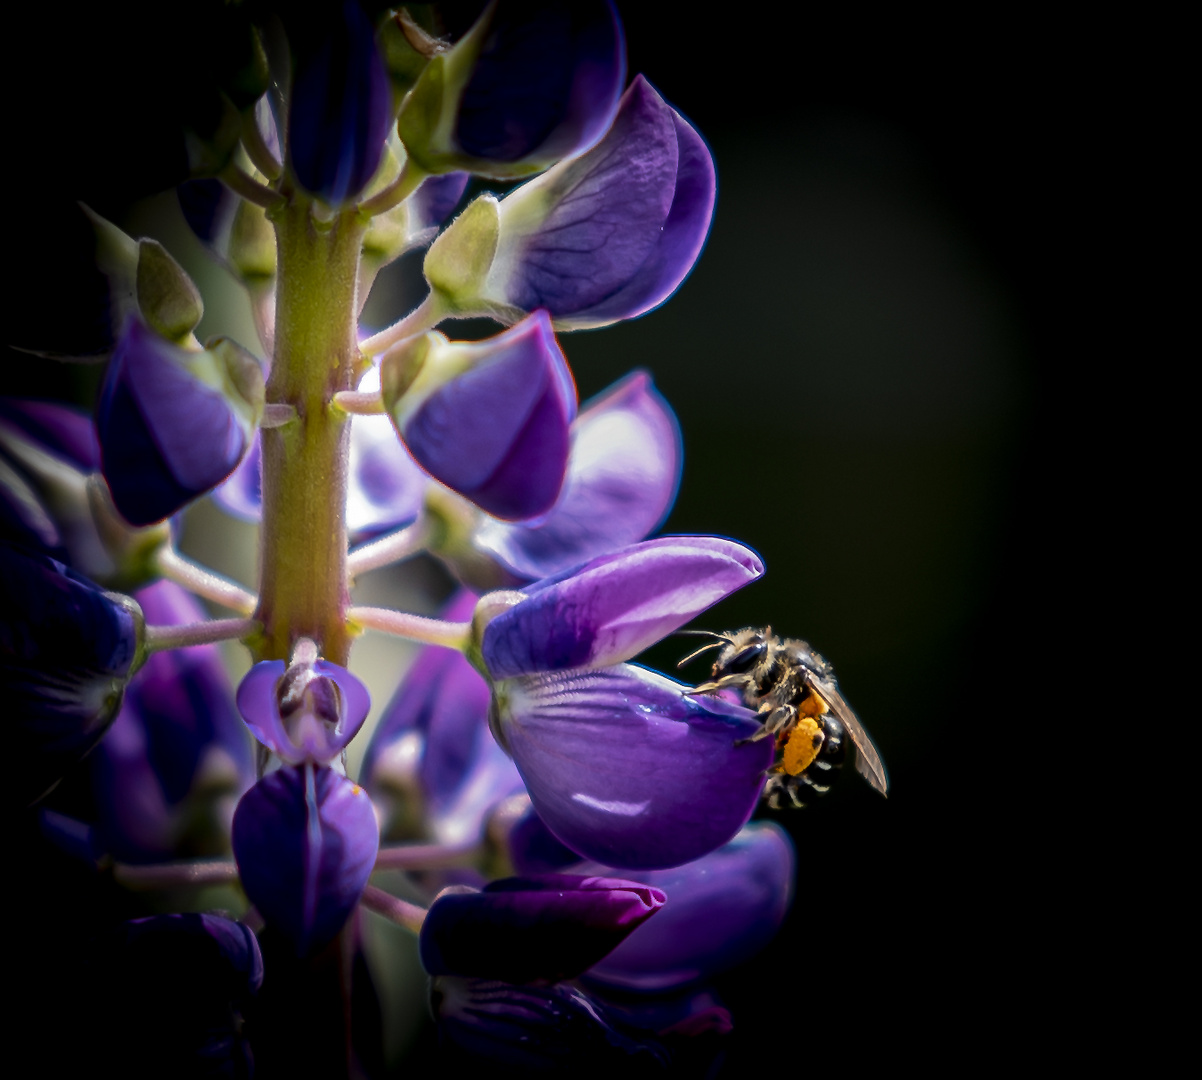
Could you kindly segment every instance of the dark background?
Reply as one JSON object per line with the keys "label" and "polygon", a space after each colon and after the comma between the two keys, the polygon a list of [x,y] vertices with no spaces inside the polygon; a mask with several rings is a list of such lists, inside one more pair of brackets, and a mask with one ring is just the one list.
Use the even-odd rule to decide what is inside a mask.
{"label": "dark background", "polygon": [[[647,367],[681,419],[687,464],[668,531],[725,533],[756,547],[769,567],[765,578],[698,622],[715,630],[760,623],[809,640],[836,665],[843,689],[881,748],[893,783],[887,802],[850,774],[820,806],[776,817],[795,837],[799,863],[793,916],[769,952],[721,982],[737,1024],[728,1067],[958,1061],[966,1043],[988,1060],[1007,1053],[1006,1028],[1045,1025],[1060,989],[1079,974],[1087,930],[1063,891],[1089,842],[1065,795],[1075,767],[1064,753],[1088,721],[1056,704],[1078,643],[1080,577],[1093,554],[1076,526],[1101,466],[1082,424],[1123,329],[1103,290],[1133,227],[1120,209],[1127,147],[1138,135],[1121,65],[1088,49],[1078,28],[996,10],[936,16],[933,11],[736,5],[702,16],[699,5],[623,5],[631,73],[641,71],[710,141],[720,178],[715,227],[696,271],[670,303],[639,321],[564,339],[584,399],[634,367]],[[10,151],[6,183],[9,341],[34,341],[39,324],[72,319],[72,304],[49,259],[68,200],[81,197],[113,219],[180,176],[179,114],[204,117],[218,5],[193,4],[35,9],[5,68]],[[71,397],[85,392],[88,374],[9,352],[5,391]],[[668,641],[648,659],[668,669],[685,647]]]}

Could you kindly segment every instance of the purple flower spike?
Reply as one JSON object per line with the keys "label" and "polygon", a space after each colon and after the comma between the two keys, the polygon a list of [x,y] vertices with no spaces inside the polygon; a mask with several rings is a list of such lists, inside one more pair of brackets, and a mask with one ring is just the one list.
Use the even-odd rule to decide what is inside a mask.
{"label": "purple flower spike", "polygon": [[523,590],[527,598],[492,619],[485,628],[481,648],[490,676],[497,679],[537,672],[606,667],[632,657],[692,619],[697,614],[763,574],[763,565],[756,554],[742,545],[719,537],[679,536],[650,540],[592,560],[574,571],[537,582]]}
{"label": "purple flower spike", "polygon": [[578,155],[599,140],[612,121],[625,79],[625,54],[620,24],[612,4],[601,0],[579,0],[572,4],[503,1],[489,6],[477,22],[449,53],[433,57],[402,107],[397,126],[410,157],[427,172],[440,173],[457,168],[496,178],[516,178],[539,172],[562,158]]}
{"label": "purple flower spike", "polygon": [[22,806],[41,797],[99,741],[117,713],[138,653],[143,623],[141,611],[132,599],[103,591],[52,559],[0,543],[0,686],[8,717],[8,756],[19,764],[7,788],[7,800]]}
{"label": "purple flower spike", "polygon": [[137,319],[130,319],[109,365],[97,410],[97,425],[104,475],[117,508],[130,524],[145,525],[165,519],[231,474],[249,447],[263,404],[263,374],[256,361],[230,342],[223,340],[204,352],[184,350],[160,337]]}
{"label": "purple flower spike", "polygon": [[574,383],[545,312],[537,312],[508,331],[479,343],[451,343],[432,333],[385,356],[380,367],[384,402],[409,453],[429,474],[495,517],[516,521],[545,513],[554,505],[562,487],[567,463],[570,425],[577,411]]}
{"label": "purple flower spike", "polygon": [[747,822],[755,808],[774,752],[769,739],[742,743],[761,728],[753,712],[712,697],[687,694],[688,688],[659,674],[630,664],[599,671],[579,671],[506,680],[496,685],[495,723],[525,782],[537,814],[560,841],[583,856],[606,865],[639,869],[672,867],[698,858],[727,842]]}
{"label": "purple flower spike", "polygon": [[[711,155],[696,132],[639,75],[625,93],[615,122],[605,138],[584,156],[560,164],[507,196],[499,205],[499,243],[485,281],[476,283],[479,295],[450,297],[459,310],[479,308],[499,314],[546,308],[560,330],[596,327],[641,315],[667,300],[690,272],[704,244],[712,218],[717,183]],[[447,253],[454,249],[454,226],[430,251],[437,267],[440,244]]]}
{"label": "purple flower spike", "polygon": [[421,962],[429,974],[498,978],[509,982],[556,981],[575,977],[601,959],[665,903],[662,891],[629,881],[606,877],[545,874],[492,881],[481,890],[447,889],[433,903],[422,926],[420,941]]}
{"label": "purple flower spike", "polygon": [[294,72],[288,123],[288,160],[302,187],[335,206],[359,194],[379,168],[392,119],[392,93],[388,75],[376,43],[374,29],[356,0],[343,0],[340,17],[322,20],[309,30],[303,30],[298,19],[289,24],[290,39],[299,56]]}
{"label": "purple flower spike", "polygon": [[680,432],[673,412],[652,386],[650,376],[637,371],[585,407],[572,426],[568,471],[561,497],[552,511],[540,522],[511,524],[485,518],[472,538],[475,546],[501,561],[514,575],[532,580],[556,574],[596,556],[634,544],[656,530],[674,501],[681,470]]}
{"label": "purple flower spike", "polygon": [[[232,689],[216,645],[203,645],[153,654],[132,681],[119,716],[90,759],[99,811],[98,827],[107,851],[121,861],[138,863],[187,855],[220,855],[228,850],[228,832],[236,800],[255,781],[251,745],[233,703]],[[206,616],[197,601],[176,584],[163,580],[135,595],[148,621],[168,625],[201,622]]]}
{"label": "purple flower spike", "polygon": [[327,764],[339,756],[361,727],[370,709],[370,698],[366,687],[343,667],[318,659],[312,665],[298,664],[287,670],[284,661],[264,661],[255,665],[239,684],[236,700],[238,709],[254,737],[289,764],[315,763]]}
{"label": "purple flower spike", "polygon": [[[795,861],[793,846],[786,833],[774,823],[758,823],[745,827],[731,842],[696,861],[673,869],[642,872],[643,880],[663,890],[670,900],[658,919],[634,933],[589,971],[589,978],[626,989],[658,992],[710,977],[750,957],[766,945],[779,929],[791,903]],[[573,867],[574,872],[615,873],[609,869],[591,865]]]}
{"label": "purple flower spike", "polygon": [[269,774],[242,797],[233,820],[233,849],[245,893],[266,920],[291,940],[299,956],[307,955],[337,935],[367,885],[378,848],[378,832],[374,811],[365,791],[330,769],[305,765],[282,768]]}

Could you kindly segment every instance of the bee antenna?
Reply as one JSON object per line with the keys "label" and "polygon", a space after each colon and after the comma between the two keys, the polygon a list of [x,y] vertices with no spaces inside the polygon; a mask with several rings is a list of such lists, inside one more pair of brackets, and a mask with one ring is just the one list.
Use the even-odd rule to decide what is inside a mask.
{"label": "bee antenna", "polygon": [[679,629],[674,632],[673,636],[690,636],[707,637],[723,641],[729,640],[729,634],[720,633],[701,629]]}
{"label": "bee antenna", "polygon": [[712,649],[719,648],[725,643],[724,639],[710,642],[702,646],[679,661],[676,666],[680,668],[684,666],[703,653]]}

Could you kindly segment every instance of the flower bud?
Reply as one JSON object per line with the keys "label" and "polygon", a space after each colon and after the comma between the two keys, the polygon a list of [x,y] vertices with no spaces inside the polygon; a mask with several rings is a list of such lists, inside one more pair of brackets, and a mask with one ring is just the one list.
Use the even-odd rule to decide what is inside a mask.
{"label": "flower bud", "polygon": [[430,475],[496,517],[513,520],[533,517],[550,509],[558,498],[566,470],[570,425],[577,409],[574,383],[545,313],[538,312],[511,330],[479,343],[453,343],[435,332],[404,342],[385,355],[380,365],[384,405],[410,454]]}
{"label": "flower bud", "polygon": [[263,409],[264,383],[262,370],[255,358],[228,339],[215,339],[206,350],[186,350],[162,338],[137,319],[129,320],[108,369],[97,409],[97,426],[104,475],[118,511],[133,525],[146,525],[165,519],[230,475],[247,450]]}
{"label": "flower bud", "polygon": [[450,51],[432,57],[403,104],[398,120],[398,131],[409,155],[425,172],[442,173],[461,169],[496,178],[516,178],[539,172],[562,158],[578,155],[596,142],[610,125],[625,77],[624,45],[619,21],[611,3],[592,0],[566,4],[501,1],[490,5]]}
{"label": "flower bud", "polygon": [[309,955],[334,937],[346,921],[367,884],[378,850],[378,831],[372,805],[364,790],[330,769],[308,764],[281,768],[263,778],[243,796],[234,815],[232,840],[239,873],[246,895],[268,922],[290,940],[299,956]]}

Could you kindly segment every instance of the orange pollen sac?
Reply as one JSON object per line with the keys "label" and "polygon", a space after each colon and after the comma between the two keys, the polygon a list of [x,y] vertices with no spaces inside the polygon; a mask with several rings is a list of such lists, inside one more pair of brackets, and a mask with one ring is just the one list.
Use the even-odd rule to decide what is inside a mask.
{"label": "orange pollen sac", "polygon": [[811,691],[805,698],[798,707],[798,717],[820,717],[829,711],[825,701],[817,694]]}
{"label": "orange pollen sac", "polygon": [[811,716],[802,716],[798,721],[789,734],[783,749],[782,765],[785,772],[791,776],[799,775],[815,760],[822,745],[824,737],[820,726]]}

